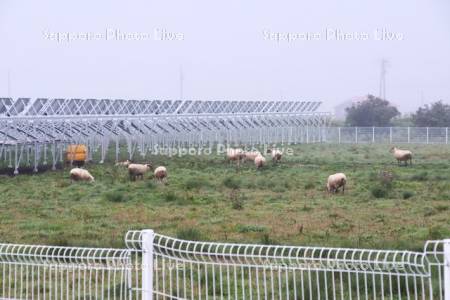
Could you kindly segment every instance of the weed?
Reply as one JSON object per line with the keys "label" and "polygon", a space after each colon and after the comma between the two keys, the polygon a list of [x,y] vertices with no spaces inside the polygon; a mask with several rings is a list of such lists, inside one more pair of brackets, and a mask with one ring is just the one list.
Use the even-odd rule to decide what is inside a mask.
{"label": "weed", "polygon": [[402,196],[403,199],[408,199],[414,196],[414,193],[410,191],[403,191]]}
{"label": "weed", "polygon": [[204,240],[204,238],[200,231],[196,228],[194,227],[188,227],[186,228],[182,228],[178,230],[176,234],[177,238],[184,240],[195,241],[200,241]]}
{"label": "weed", "polygon": [[113,190],[115,191],[111,191],[104,193],[104,196],[105,200],[112,202],[123,202],[127,201],[127,199],[123,191],[117,190]]}

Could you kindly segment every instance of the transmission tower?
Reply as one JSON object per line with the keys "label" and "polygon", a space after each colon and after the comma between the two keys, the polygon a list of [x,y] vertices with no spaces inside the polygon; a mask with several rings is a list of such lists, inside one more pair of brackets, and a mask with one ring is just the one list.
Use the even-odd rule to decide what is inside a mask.
{"label": "transmission tower", "polygon": [[380,83],[379,98],[384,99],[386,99],[386,77],[388,62],[387,60],[383,58],[381,62],[381,66]]}

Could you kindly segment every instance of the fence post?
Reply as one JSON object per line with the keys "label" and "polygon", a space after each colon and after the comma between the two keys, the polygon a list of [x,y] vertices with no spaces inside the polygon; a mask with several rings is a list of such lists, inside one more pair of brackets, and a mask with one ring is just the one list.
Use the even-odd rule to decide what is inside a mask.
{"label": "fence post", "polygon": [[339,127],[338,130],[338,144],[342,143],[341,142],[341,127]]}
{"label": "fence post", "polygon": [[372,143],[375,143],[375,127],[372,127]]}
{"label": "fence post", "polygon": [[428,130],[426,130],[427,134],[427,138],[426,141],[427,139],[427,144],[429,144],[429,127],[425,128]]}
{"label": "fence post", "polygon": [[450,239],[446,239],[448,240],[444,240],[444,286],[443,284],[444,292],[444,299],[446,300],[450,300]]}
{"label": "fence post", "polygon": [[390,144],[392,144],[392,127],[390,127]]}
{"label": "fence post", "polygon": [[154,230],[143,230],[142,233],[142,300],[153,300],[153,268],[154,270],[153,261],[153,252]]}
{"label": "fence post", "polygon": [[358,127],[355,127],[355,142],[357,145],[358,141]]}
{"label": "fence post", "polygon": [[446,127],[446,144],[448,144],[448,127]]}
{"label": "fence post", "polygon": [[410,142],[410,127],[406,128],[408,129],[408,145]]}

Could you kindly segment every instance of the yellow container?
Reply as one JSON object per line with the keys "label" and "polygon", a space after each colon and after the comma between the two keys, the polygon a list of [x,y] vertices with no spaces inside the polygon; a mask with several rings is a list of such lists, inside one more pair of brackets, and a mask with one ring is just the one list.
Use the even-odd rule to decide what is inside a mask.
{"label": "yellow container", "polygon": [[87,157],[87,148],[85,145],[81,144],[71,144],[73,145],[69,145],[66,152],[66,159],[69,161],[86,161]]}

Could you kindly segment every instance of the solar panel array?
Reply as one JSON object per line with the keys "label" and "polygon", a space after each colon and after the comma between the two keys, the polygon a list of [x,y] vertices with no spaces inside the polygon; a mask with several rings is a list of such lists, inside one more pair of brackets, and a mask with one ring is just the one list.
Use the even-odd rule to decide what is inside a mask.
{"label": "solar panel array", "polygon": [[321,103],[312,101],[218,101],[182,100],[124,100],[120,99],[116,100],[106,99],[58,99],[38,98],[33,100],[29,98],[20,98],[16,99],[6,98],[0,98],[0,116],[31,116],[54,115],[127,115],[188,114],[206,114],[265,113],[285,112],[296,113],[308,113],[316,111]]}
{"label": "solar panel array", "polygon": [[156,145],[163,147],[184,146],[198,147],[207,144],[237,144],[244,145],[260,143],[274,143],[286,140],[298,141],[312,134],[312,128],[320,128],[327,125],[330,114],[316,111],[321,103],[304,101],[209,101],[187,100],[140,100],[76,99],[19,98],[14,100],[10,98],[0,98],[0,157],[17,171],[20,164],[25,162],[30,165],[34,159],[35,170],[41,161],[45,162],[49,150],[53,164],[63,159],[63,151],[69,143],[87,144],[91,155],[100,152],[102,162],[114,143],[116,160],[118,160],[120,149],[126,148],[130,159],[137,150],[143,157]]}

